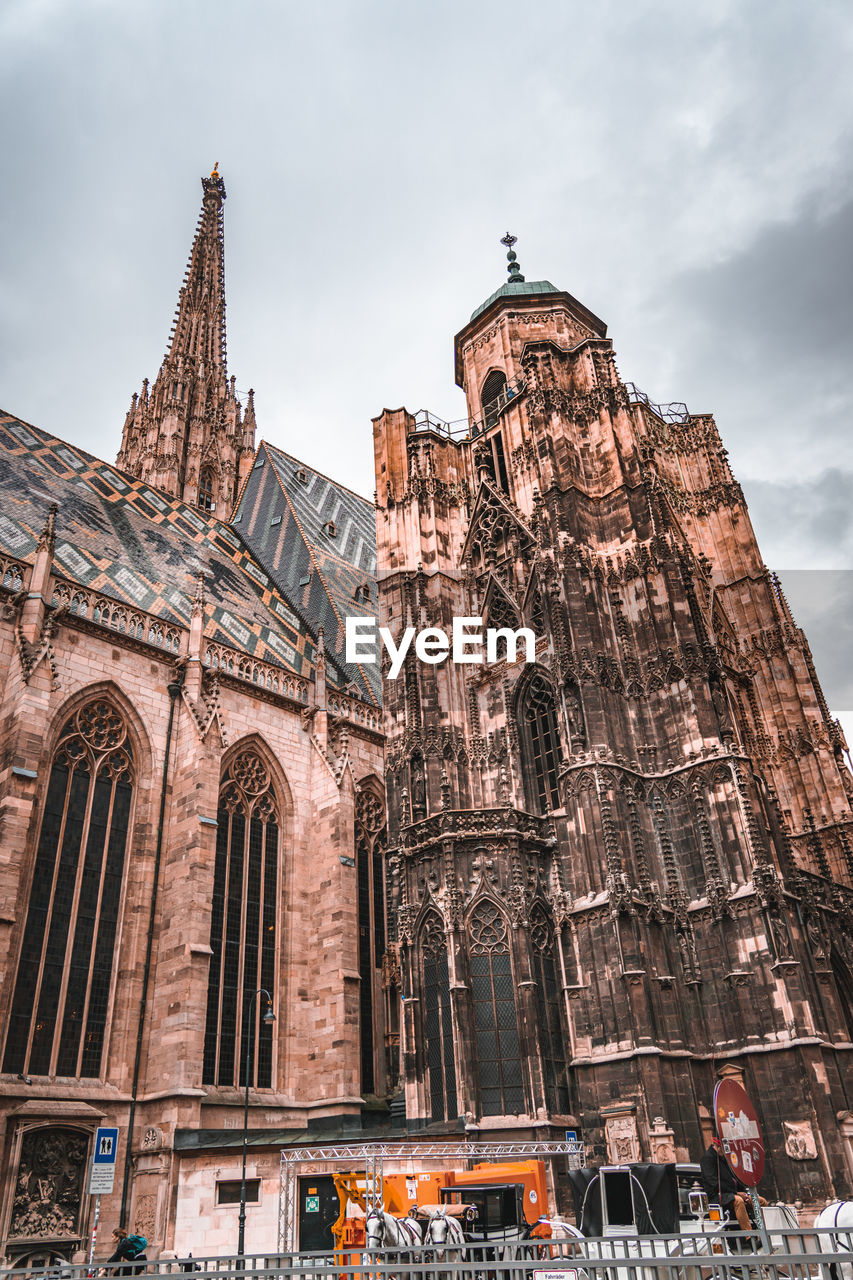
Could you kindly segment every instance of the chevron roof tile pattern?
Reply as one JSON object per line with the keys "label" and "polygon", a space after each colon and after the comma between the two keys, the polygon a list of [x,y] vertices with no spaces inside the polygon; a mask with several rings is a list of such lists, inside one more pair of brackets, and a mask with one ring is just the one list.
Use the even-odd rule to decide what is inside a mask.
{"label": "chevron roof tile pattern", "polygon": [[234,519],[234,527],[316,638],[316,627],[323,626],[327,658],[358,691],[376,704],[380,702],[381,682],[379,664],[349,665],[345,663],[345,620],[348,615],[377,616],[375,515],[372,503],[282,451],[262,441],[252,471],[243,490]]}
{"label": "chevron roof tile pattern", "polygon": [[[205,574],[206,616],[204,636],[308,678],[316,654],[310,628],[230,526],[133,478],[89,454],[11,416],[0,413],[0,549],[22,560],[31,559],[52,503],[58,503],[54,568],[71,582],[136,607],[174,624],[188,627],[199,573]],[[332,669],[328,673],[332,684],[344,685]]]}

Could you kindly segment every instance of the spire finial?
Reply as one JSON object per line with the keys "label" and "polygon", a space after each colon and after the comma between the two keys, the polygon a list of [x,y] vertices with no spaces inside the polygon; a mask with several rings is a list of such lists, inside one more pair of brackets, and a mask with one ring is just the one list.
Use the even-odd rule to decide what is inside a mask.
{"label": "spire finial", "polygon": [[213,169],[210,176],[213,179],[219,178],[218,167],[218,161],[216,161]]}
{"label": "spire finial", "polygon": [[55,541],[56,516],[59,508],[57,503],[53,502],[49,507],[48,517],[39,539],[37,547],[41,550],[46,548],[52,553]]}
{"label": "spire finial", "polygon": [[513,247],[517,241],[517,237],[513,235],[509,231],[501,239],[500,243],[506,246],[508,250],[507,254],[508,264],[507,269],[509,277],[508,283],[523,283],[526,279],[521,273]]}
{"label": "spire finial", "polygon": [[196,586],[192,606],[192,618],[204,616],[205,602],[205,575],[203,571],[199,571],[196,576]]}

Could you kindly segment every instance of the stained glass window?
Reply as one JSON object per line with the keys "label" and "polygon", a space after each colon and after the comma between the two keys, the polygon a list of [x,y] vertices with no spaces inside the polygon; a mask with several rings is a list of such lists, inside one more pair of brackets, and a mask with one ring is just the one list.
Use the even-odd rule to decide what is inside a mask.
{"label": "stained glass window", "polygon": [[252,998],[261,987],[274,996],[277,916],[279,819],[271,778],[259,754],[246,749],[228,767],[220,789],[210,937],[211,952],[203,1067],[203,1083],[244,1086],[251,1058],[250,1085],[261,1089],[273,1086],[273,1025],[264,1022],[265,1001]]}
{"label": "stained glass window", "polygon": [[110,702],[101,699],[85,704],[64,724],[51,766],[13,997],[3,1067],[4,1072],[75,1077],[98,1077],[101,1069],[133,785],[133,759],[124,721]]}

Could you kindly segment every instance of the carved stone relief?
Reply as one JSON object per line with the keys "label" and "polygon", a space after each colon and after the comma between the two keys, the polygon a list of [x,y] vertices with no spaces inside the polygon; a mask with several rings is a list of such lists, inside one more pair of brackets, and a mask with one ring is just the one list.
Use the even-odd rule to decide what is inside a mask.
{"label": "carved stone relief", "polygon": [[40,1239],[75,1236],[80,1232],[80,1212],[89,1141],[88,1135],[78,1130],[62,1128],[40,1128],[27,1131],[23,1138],[9,1230],[9,1239],[34,1237]]}
{"label": "carved stone relief", "polygon": [[815,1137],[810,1123],[806,1121],[795,1122],[783,1121],[783,1127],[785,1135],[785,1151],[790,1158],[796,1160],[808,1160],[817,1158],[817,1149]]}
{"label": "carved stone relief", "polygon": [[654,1119],[653,1124],[649,1131],[650,1156],[652,1163],[673,1163],[678,1159],[674,1142],[674,1130],[667,1126],[663,1117],[657,1115]]}
{"label": "carved stone relief", "polygon": [[608,1157],[611,1162],[619,1164],[637,1162],[641,1159],[641,1151],[635,1115],[621,1115],[606,1118],[605,1126]]}

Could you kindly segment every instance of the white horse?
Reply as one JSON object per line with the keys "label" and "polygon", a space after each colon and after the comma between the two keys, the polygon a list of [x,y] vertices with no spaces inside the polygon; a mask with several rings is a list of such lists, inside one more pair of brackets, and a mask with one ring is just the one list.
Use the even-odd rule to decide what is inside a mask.
{"label": "white horse", "polygon": [[447,1214],[446,1206],[443,1206],[431,1213],[423,1241],[425,1247],[433,1245],[437,1257],[443,1257],[446,1245],[453,1246],[464,1246],[466,1242],[463,1230],[458,1220],[453,1216]]}
{"label": "white horse", "polygon": [[843,1260],[829,1265],[827,1269],[831,1280],[853,1280],[853,1201],[834,1201],[822,1210],[815,1220],[813,1230],[823,1233],[818,1237],[820,1251],[824,1253],[837,1252],[843,1256]]}
{"label": "white horse", "polygon": [[370,1253],[382,1248],[402,1250],[412,1250],[422,1245],[422,1232],[420,1224],[410,1217],[399,1219],[383,1209],[373,1209],[368,1212],[365,1219],[366,1247]]}

